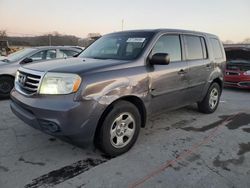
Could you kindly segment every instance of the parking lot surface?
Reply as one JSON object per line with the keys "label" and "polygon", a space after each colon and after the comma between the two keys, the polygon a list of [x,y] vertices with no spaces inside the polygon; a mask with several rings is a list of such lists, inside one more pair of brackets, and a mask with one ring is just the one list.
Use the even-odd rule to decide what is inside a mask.
{"label": "parking lot surface", "polygon": [[158,114],[149,120],[145,129],[141,129],[140,137],[134,147],[127,154],[111,159],[104,156],[97,150],[92,147],[83,149],[55,138],[33,129],[25,124],[13,115],[10,109],[8,100],[0,101],[0,188],[32,187],[149,187],[250,187],[250,92],[241,90],[225,89],[222,95],[220,106],[214,114],[206,115],[197,112],[196,105],[189,106],[175,111]]}

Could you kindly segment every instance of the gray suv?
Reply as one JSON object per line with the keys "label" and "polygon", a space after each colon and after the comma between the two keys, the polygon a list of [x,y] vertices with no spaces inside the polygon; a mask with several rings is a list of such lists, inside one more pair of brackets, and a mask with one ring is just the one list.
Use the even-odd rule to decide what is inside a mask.
{"label": "gray suv", "polygon": [[16,76],[15,87],[11,93],[11,109],[18,117],[31,126],[51,135],[68,138],[78,143],[86,143],[93,141],[102,151],[111,156],[117,156],[129,150],[135,143],[141,127],[145,127],[147,118],[151,115],[162,110],[179,108],[194,103],[198,103],[198,109],[204,113],[213,113],[218,106],[223,86],[223,69],[225,62],[225,55],[222,44],[217,36],[205,33],[181,30],[158,29],[156,30],[143,30],[119,32],[106,35],[96,41],[80,54],[78,58],[72,58],[28,65],[19,69]]}

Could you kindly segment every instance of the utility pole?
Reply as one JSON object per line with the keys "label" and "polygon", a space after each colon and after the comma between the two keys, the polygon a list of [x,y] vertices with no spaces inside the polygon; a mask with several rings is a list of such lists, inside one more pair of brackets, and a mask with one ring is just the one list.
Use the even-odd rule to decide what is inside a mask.
{"label": "utility pole", "polygon": [[51,46],[51,34],[48,35],[49,42],[49,46]]}
{"label": "utility pole", "polygon": [[122,26],[121,24],[122,28],[122,32],[124,28],[124,19],[122,19]]}

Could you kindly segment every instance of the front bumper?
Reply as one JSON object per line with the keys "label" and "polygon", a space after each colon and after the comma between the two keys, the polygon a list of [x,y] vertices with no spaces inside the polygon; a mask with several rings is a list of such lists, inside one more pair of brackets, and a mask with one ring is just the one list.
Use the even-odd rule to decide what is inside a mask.
{"label": "front bumper", "polygon": [[62,136],[81,142],[88,143],[93,140],[98,121],[102,113],[103,108],[100,104],[93,100],[79,101],[74,101],[74,94],[57,96],[34,96],[28,97],[21,94],[14,89],[11,93],[11,102],[10,106],[14,114],[30,126],[40,130],[48,134],[56,136]]}
{"label": "front bumper", "polygon": [[250,89],[250,81],[246,82],[235,82],[227,81],[229,82],[224,82],[224,86],[227,87],[232,87],[246,89]]}
{"label": "front bumper", "polygon": [[246,75],[243,75],[243,72],[238,72],[226,71],[224,77],[224,85],[230,87],[243,88],[250,89],[250,76]]}

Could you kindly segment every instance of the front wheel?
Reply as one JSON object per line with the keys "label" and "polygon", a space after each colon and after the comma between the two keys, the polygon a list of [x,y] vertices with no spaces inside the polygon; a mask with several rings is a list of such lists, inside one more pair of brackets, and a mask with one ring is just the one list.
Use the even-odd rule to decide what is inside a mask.
{"label": "front wheel", "polygon": [[0,76],[0,98],[5,98],[9,97],[10,93],[14,86],[14,79],[10,77],[6,76],[2,76],[1,78]]}
{"label": "front wheel", "polygon": [[141,119],[140,114],[136,106],[129,102],[125,101],[119,101],[114,104],[109,112],[105,118],[100,129],[98,136],[98,144],[101,150],[109,156],[114,157],[122,154],[126,152],[133,146],[137,139],[139,134],[141,123]]}
{"label": "front wheel", "polygon": [[219,102],[221,94],[221,88],[218,83],[214,82],[209,88],[207,93],[204,99],[200,102],[198,102],[198,107],[200,112],[209,114],[214,112],[217,109]]}

